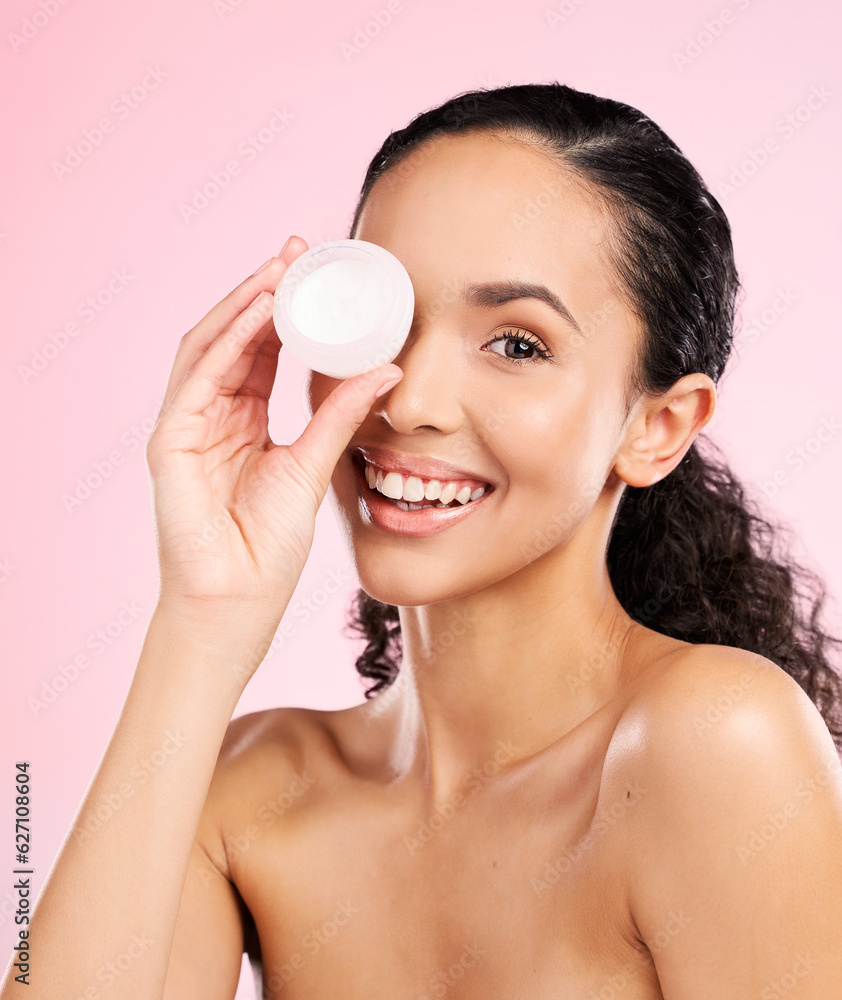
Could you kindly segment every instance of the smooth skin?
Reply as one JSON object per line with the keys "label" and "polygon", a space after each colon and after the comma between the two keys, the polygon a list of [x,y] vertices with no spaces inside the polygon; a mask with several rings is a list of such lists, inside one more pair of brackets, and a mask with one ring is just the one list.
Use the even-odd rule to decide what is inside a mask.
{"label": "smooth skin", "polygon": [[[743,1000],[747,997],[836,1000],[842,978],[842,767],[822,718],[802,690],[774,663],[741,650],[676,642],[631,620],[616,601],[605,570],[605,545],[623,483],[642,487],[668,475],[715,412],[715,387],[703,373],[688,375],[663,396],[623,401],[624,382],[641,332],[606,259],[609,222],[588,188],[530,145],[485,135],[438,138],[374,185],[355,236],[386,246],[408,269],[417,295],[413,329],[401,354],[374,377],[339,381],[314,373],[307,386],[313,421],[289,449],[269,443],[265,416],[280,349],[265,296],[307,244],[293,237],[283,253],[216,307],[182,342],[148,455],[154,486],[162,586],[126,708],[35,914],[46,962],[67,996],[78,996],[132,929],[153,929],[157,940],[104,997],[231,998],[253,918],[260,939],[265,995],[310,1000],[329,997],[570,998],[621,996],[630,1000]],[[223,724],[266,650],[310,550],[313,520],[329,485],[364,589],[399,607],[405,647],[395,686],[373,702],[338,712],[286,708],[253,713]],[[482,473],[496,490],[463,522],[427,539],[404,539],[369,524],[357,495],[349,450],[361,443],[441,458]],[[118,811],[93,851],[73,837],[123,764],[138,752],[143,733],[184,718],[193,743],[157,776],[128,823]],[[463,284],[516,279],[544,283],[562,299],[581,332],[540,301],[523,298],[490,308],[462,300]],[[553,358],[515,363],[496,336],[509,328],[541,343]],[[558,193],[546,211],[524,227],[516,221],[549,181]],[[97,942],[55,915],[88,904]],[[384,396],[372,398],[389,373],[403,376]],[[192,544],[217,523],[210,553]],[[23,987],[4,985],[0,998],[24,996]]]}

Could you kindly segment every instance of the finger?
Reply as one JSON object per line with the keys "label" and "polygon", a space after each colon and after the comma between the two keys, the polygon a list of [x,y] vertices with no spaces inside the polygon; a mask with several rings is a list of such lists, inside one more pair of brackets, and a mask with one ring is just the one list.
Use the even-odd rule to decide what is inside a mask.
{"label": "finger", "polygon": [[[271,317],[257,328],[252,338],[244,347],[242,353],[236,360],[225,376],[220,385],[218,395],[229,396],[242,392],[244,385],[254,370],[255,364],[259,364],[263,356],[263,350],[268,338],[275,332],[274,324]],[[276,341],[280,350],[280,342],[275,335]]]}
{"label": "finger", "polygon": [[262,397],[268,401],[274,386],[278,365],[279,354],[282,346],[273,322],[271,321],[266,325],[267,331],[265,338],[259,341],[250,369],[237,390],[238,395],[248,395]]}
{"label": "finger", "polygon": [[271,259],[268,264],[246,279],[208,312],[182,339],[176,354],[164,395],[165,403],[170,400],[188,370],[226,328],[242,313],[261,291],[268,291],[273,294],[289,265],[299,256],[308,249],[306,241],[296,236],[291,236],[279,256]]}
{"label": "finger", "polygon": [[320,502],[326,492],[340,456],[366,417],[379,391],[397,382],[404,374],[396,364],[388,363],[361,375],[343,381],[323,401],[298,439],[289,446],[289,456],[296,461],[308,481],[312,483]]}
{"label": "finger", "polygon": [[[266,340],[272,336],[276,342],[275,359],[280,348],[280,342],[277,337],[272,319],[268,319],[259,326],[254,328],[254,333],[251,339],[244,347],[241,354],[233,363],[231,367],[221,380],[217,395],[222,396],[230,396],[242,390],[243,386],[250,377],[255,364],[260,364],[263,352],[271,354],[272,348],[265,348]],[[161,408],[161,415],[165,412],[187,377],[195,369],[195,365],[207,352],[198,356],[195,362],[185,372],[180,382],[174,386],[165,398]]]}
{"label": "finger", "polygon": [[[264,290],[234,321],[228,330],[217,338],[185,375],[162,414],[161,419],[180,416],[192,416],[200,414],[224,391],[230,392],[230,381],[228,390],[224,388],[235,366],[252,340],[264,338],[271,323],[273,297]],[[246,377],[247,372],[242,370],[241,380]]]}

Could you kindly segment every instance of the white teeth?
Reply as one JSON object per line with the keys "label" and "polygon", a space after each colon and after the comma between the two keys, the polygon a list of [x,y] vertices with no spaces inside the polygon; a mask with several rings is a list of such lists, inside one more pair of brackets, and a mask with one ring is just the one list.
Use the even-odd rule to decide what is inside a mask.
{"label": "white teeth", "polygon": [[439,498],[440,502],[446,505],[450,503],[454,498],[459,488],[455,482],[448,482],[443,489]]}
{"label": "white teeth", "polygon": [[403,480],[399,473],[391,472],[385,475],[382,485],[377,488],[386,496],[392,499],[402,499]]}
{"label": "white teeth", "polygon": [[403,489],[403,499],[410,502],[416,502],[424,499],[425,495],[424,484],[420,478],[415,476],[409,476],[406,480]]}
{"label": "white teeth", "polygon": [[405,511],[424,509],[433,506],[437,506],[434,504],[428,504],[426,505],[418,503],[408,503],[402,500],[396,500],[395,504]]}
{"label": "white teeth", "polygon": [[487,487],[481,486],[472,490],[470,486],[459,487],[457,482],[442,482],[438,480],[431,480],[425,485],[420,477],[411,475],[405,478],[398,472],[386,472],[367,463],[364,467],[364,475],[368,485],[394,501],[404,510],[417,510],[430,505],[418,501],[433,501],[433,506],[446,507],[455,499],[463,505],[484,495]]}

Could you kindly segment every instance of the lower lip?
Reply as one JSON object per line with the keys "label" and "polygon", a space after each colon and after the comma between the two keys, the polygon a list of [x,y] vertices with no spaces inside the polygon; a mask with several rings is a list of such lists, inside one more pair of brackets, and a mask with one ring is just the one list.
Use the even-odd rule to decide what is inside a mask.
{"label": "lower lip", "polygon": [[457,508],[443,508],[431,507],[414,511],[403,511],[379,493],[369,487],[363,470],[356,459],[352,459],[360,498],[372,522],[379,527],[392,533],[413,537],[427,537],[443,531],[467,517],[481,505],[495,490],[490,490],[477,499]]}

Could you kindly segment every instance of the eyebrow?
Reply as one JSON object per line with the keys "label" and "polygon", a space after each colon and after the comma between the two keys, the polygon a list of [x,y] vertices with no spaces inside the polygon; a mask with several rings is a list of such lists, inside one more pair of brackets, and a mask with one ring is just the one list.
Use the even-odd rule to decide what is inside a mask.
{"label": "eyebrow", "polygon": [[560,298],[545,285],[516,281],[500,282],[469,284],[463,285],[463,298],[467,303],[482,307],[492,308],[520,298],[535,298],[549,305],[557,314],[581,333],[581,329]]}

